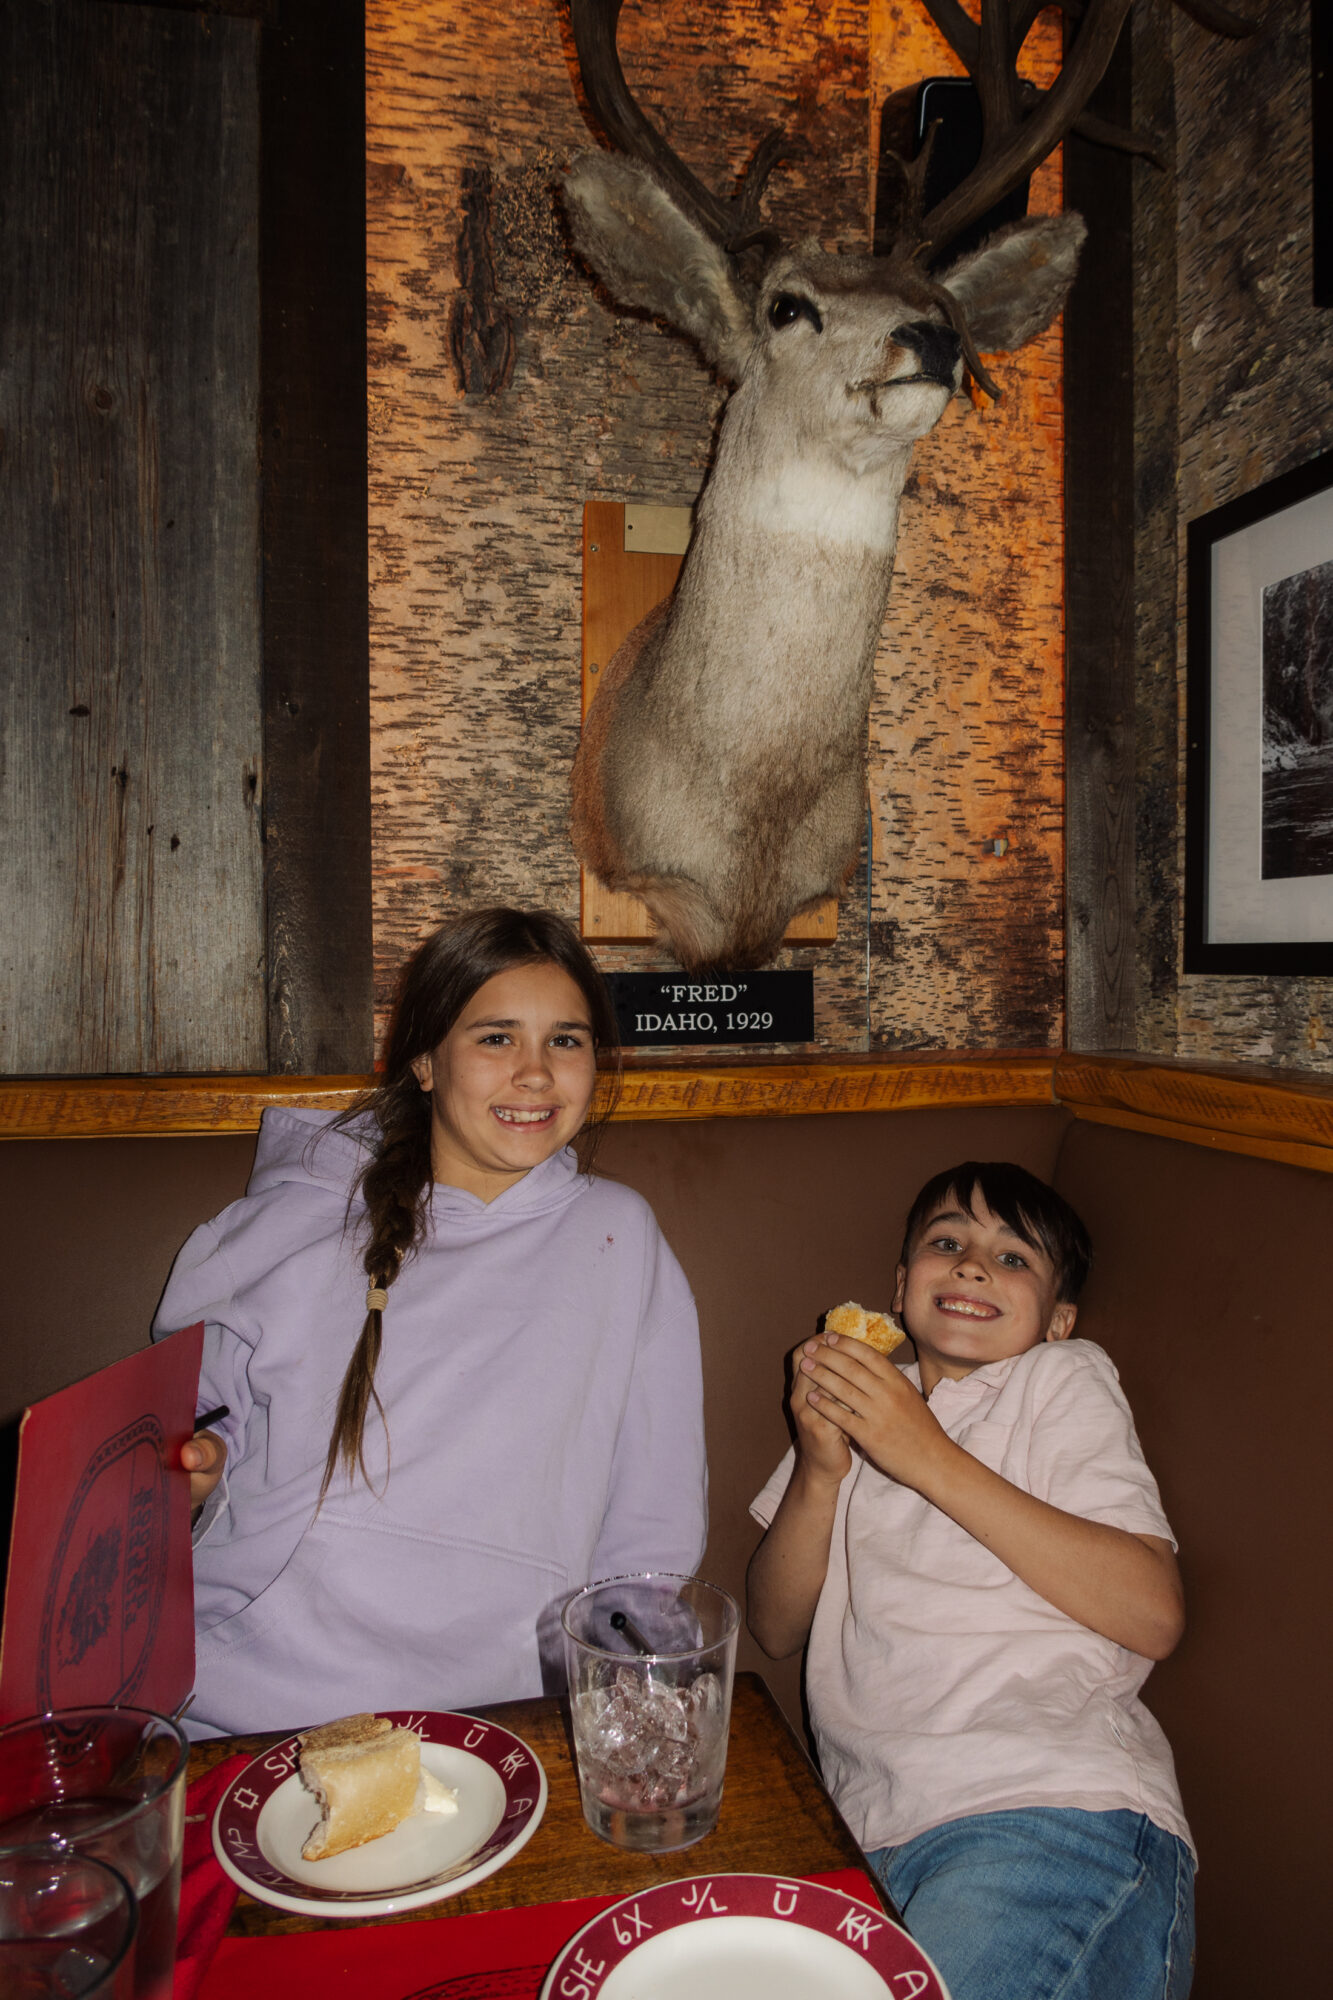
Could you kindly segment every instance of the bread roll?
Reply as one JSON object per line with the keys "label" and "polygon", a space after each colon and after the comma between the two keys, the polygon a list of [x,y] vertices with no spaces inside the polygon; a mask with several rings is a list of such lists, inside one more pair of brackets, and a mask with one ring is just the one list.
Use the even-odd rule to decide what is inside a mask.
{"label": "bread roll", "polygon": [[827,1312],[824,1317],[824,1330],[860,1340],[882,1354],[889,1355],[904,1341],[906,1335],[884,1315],[862,1308],[859,1304],[848,1302]]}
{"label": "bread roll", "polygon": [[414,1730],[394,1726],[387,1718],[361,1713],[301,1734],[298,1770],[303,1783],[317,1798],[323,1815],[302,1849],[304,1860],[323,1860],[391,1832],[415,1808],[420,1772],[420,1738]]}

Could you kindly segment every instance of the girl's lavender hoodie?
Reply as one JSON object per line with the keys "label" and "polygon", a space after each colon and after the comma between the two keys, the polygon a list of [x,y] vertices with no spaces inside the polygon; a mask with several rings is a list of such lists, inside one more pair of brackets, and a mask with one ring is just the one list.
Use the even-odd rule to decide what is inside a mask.
{"label": "girl's lavender hoodie", "polygon": [[693,1572],[702,1553],[707,1511],[696,1310],[686,1280],[643,1199],[627,1188],[583,1176],[566,1149],[491,1202],[436,1184],[426,1241],[390,1289],[376,1385],[388,1418],[388,1438],[372,1403],[364,1439],[371,1484],[337,1475],[316,1519],[316,1506],[339,1386],[364,1318],[363,1209],[347,1193],[367,1154],[361,1131],[332,1129],[328,1114],[281,1108],[266,1110],[248,1194],[194,1233],[179,1254],[156,1318],[155,1334],[207,1321],[199,1408],[227,1404],[228,1475],[205,1510],[195,1548],[197,1671],[192,1734],[286,1729],[369,1708],[445,1709],[540,1693],[559,1654],[559,1606],[571,1590],[594,1578],[645,1569]]}

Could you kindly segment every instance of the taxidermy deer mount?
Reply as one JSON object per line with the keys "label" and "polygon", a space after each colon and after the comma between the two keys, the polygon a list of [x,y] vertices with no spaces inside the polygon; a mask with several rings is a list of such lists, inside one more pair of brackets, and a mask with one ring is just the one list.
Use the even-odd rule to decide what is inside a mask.
{"label": "taxidermy deer mount", "polygon": [[[1085,226],[1075,213],[1012,223],[937,277],[927,264],[1043,160],[1071,128],[1145,152],[1145,142],[1088,120],[1083,108],[1103,74],[1133,0],[1086,0],[1059,78],[1045,93],[1017,77],[1017,57],[1044,0],[983,0],[979,24],[954,0],[922,1],[979,88],[985,143],[973,173],[925,215],[920,210],[926,151],[903,166],[893,251],[886,257],[825,256],[811,243],[789,246],[759,224],[760,197],[775,163],[798,147],[770,132],[731,200],[712,194],[686,168],[630,96],[614,43],[622,0],[572,0],[572,25],[587,102],[617,153],[586,152],[564,176],[564,202],[576,250],[622,305],[647,310],[693,338],[708,363],[733,385],[676,592],[632,632],[611,661],[587,717],[573,775],[572,837],[579,858],[609,887],[639,895],[685,969],[754,967],[772,957],[792,916],[840,889],[855,865],[865,820],[865,746],[874,659],[892,576],[899,505],[915,440],[933,428],[967,372],[991,395],[999,394],[979,355],[1016,350],[1057,317],[1073,278]],[[1232,35],[1250,28],[1215,0],[1177,0],[1202,25]]]}

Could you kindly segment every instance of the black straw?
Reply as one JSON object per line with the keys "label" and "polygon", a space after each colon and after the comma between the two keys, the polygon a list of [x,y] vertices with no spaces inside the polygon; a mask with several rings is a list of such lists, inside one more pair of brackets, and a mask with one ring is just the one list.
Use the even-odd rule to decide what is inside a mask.
{"label": "black straw", "polygon": [[653,1656],[656,1649],[650,1644],[636,1625],[624,1612],[616,1611],[610,1615],[609,1623],[616,1632],[622,1633],[641,1654]]}

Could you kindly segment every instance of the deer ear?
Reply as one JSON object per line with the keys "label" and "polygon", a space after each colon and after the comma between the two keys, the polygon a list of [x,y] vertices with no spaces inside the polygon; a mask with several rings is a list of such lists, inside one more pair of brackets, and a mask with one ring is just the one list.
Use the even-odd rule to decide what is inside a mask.
{"label": "deer ear", "polygon": [[707,359],[732,381],[740,378],[753,338],[750,297],[736,278],[726,254],[702,228],[679,207],[649,168],[613,155],[587,152],[576,159],[563,179],[564,204],[576,250],[621,304],[644,308],[695,339]]}
{"label": "deer ear", "polygon": [[1030,218],[1001,230],[940,275],[940,282],[957,298],[965,313],[976,348],[983,353],[1013,351],[1044,330],[1061,310],[1077,269],[1078,253],[1087,231],[1079,214],[1068,210],[1060,215]]}

